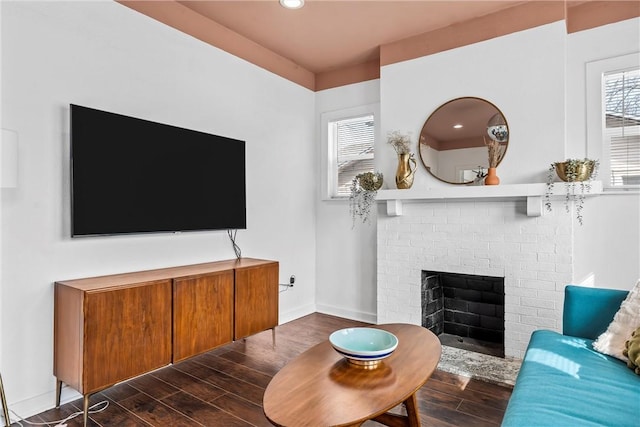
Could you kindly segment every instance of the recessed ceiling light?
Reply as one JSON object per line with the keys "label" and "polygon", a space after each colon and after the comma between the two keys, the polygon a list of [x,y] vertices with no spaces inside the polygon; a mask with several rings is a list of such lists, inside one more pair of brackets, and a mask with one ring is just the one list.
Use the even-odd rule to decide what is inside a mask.
{"label": "recessed ceiling light", "polygon": [[452,127],[455,129],[459,129],[463,127],[463,125],[461,124],[456,124]]}
{"label": "recessed ceiling light", "polygon": [[304,4],[304,0],[279,0],[280,4],[284,7],[288,9],[297,9],[301,8]]}

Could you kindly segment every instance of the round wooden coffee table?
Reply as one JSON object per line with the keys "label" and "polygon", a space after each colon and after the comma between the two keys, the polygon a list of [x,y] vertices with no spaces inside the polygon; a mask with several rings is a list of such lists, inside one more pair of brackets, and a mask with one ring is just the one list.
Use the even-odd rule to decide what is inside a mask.
{"label": "round wooden coffee table", "polygon": [[[388,324],[375,326],[395,334],[399,341],[398,348],[375,369],[367,369],[350,363],[333,349],[328,340],[313,347],[294,359],[275,375],[267,387],[263,400],[264,413],[273,425],[291,427],[314,426],[357,426],[370,419],[386,425],[397,426],[420,426],[415,393],[430,377],[438,364],[441,353],[441,346],[436,336],[428,330],[419,326],[406,324]],[[406,404],[407,416],[386,413],[391,409],[402,403]]]}

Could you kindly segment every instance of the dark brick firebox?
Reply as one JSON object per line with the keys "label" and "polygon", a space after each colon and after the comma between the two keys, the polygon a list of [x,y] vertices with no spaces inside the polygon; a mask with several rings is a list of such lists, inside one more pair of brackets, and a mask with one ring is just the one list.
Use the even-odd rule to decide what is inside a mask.
{"label": "dark brick firebox", "polygon": [[477,343],[496,343],[500,345],[504,356],[504,278],[429,271],[423,271],[421,292],[422,298],[422,326],[427,328],[437,335],[446,334],[456,336],[461,343],[464,338],[468,338]]}

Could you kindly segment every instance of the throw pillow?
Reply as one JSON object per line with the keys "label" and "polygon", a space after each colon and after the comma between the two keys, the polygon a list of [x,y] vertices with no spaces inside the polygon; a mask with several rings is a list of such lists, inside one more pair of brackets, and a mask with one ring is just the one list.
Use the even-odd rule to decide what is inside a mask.
{"label": "throw pillow", "polygon": [[625,347],[622,354],[628,358],[627,366],[632,369],[633,369],[636,374],[640,375],[640,326],[632,334],[631,338],[625,342]]}
{"label": "throw pillow", "polygon": [[640,279],[622,303],[620,308],[605,332],[600,335],[593,344],[593,348],[602,353],[613,356],[626,362],[628,359],[623,355],[622,351],[624,348],[625,342],[636,328],[640,327]]}

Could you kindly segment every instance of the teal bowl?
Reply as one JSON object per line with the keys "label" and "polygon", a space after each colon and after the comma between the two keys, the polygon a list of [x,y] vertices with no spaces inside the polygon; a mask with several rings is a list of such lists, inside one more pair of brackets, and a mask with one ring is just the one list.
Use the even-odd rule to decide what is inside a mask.
{"label": "teal bowl", "polygon": [[330,335],[329,340],[333,348],[350,362],[355,364],[367,366],[376,366],[383,359],[390,356],[397,347],[398,343],[398,339],[394,334],[380,329],[364,327],[342,329],[334,332]]}

